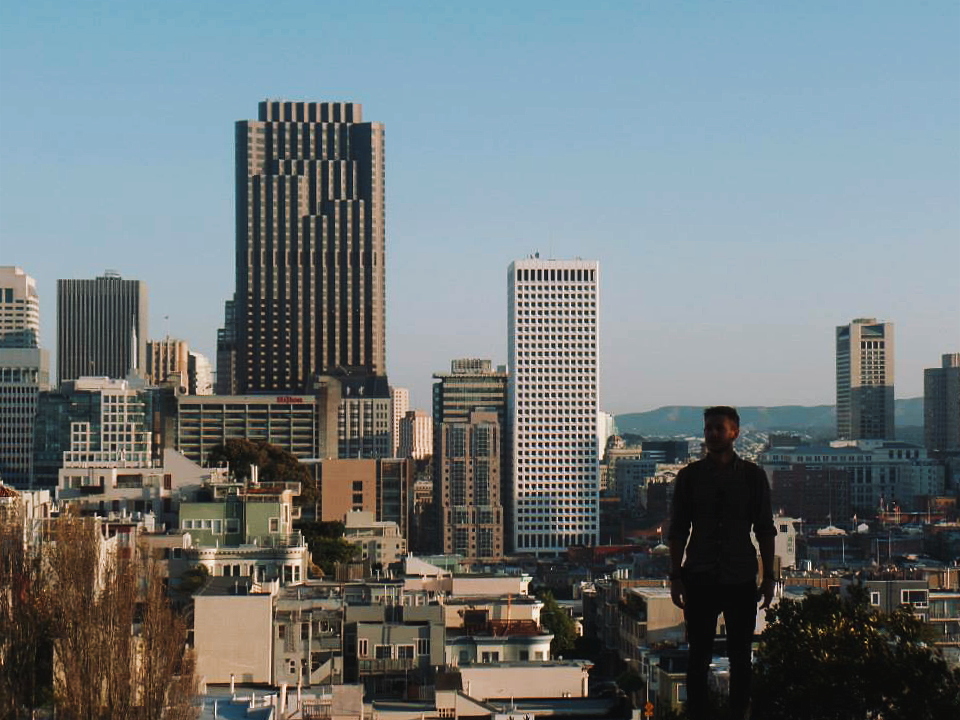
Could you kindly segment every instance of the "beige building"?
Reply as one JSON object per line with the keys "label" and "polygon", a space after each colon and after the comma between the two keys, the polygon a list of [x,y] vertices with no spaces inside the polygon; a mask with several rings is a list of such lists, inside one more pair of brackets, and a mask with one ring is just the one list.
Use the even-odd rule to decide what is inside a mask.
{"label": "beige building", "polygon": [[400,424],[402,419],[406,414],[409,409],[409,390],[406,388],[395,387],[391,388],[392,404],[392,437],[391,435],[393,457],[398,457],[400,442]]}
{"label": "beige building", "polygon": [[273,596],[277,591],[275,584],[267,584],[257,591],[247,582],[224,578],[211,581],[194,595],[194,646],[196,653],[198,678],[205,683],[229,683],[233,678],[237,683],[256,684],[272,684],[273,626]]}
{"label": "beige building", "polygon": [[356,546],[359,550],[359,560],[368,561],[371,565],[378,564],[384,568],[400,560],[406,555],[407,549],[406,541],[400,533],[398,523],[391,521],[375,521],[375,513],[367,511],[353,511],[345,515],[344,540]]}
{"label": "beige building", "polygon": [[501,500],[501,477],[502,441],[501,426],[496,412],[475,411],[468,414],[467,422],[443,422],[440,432],[440,451],[438,455],[440,523],[443,551],[448,554],[458,554],[468,558],[498,558],[504,555],[504,515]]}
{"label": "beige building", "polygon": [[433,420],[430,415],[420,410],[408,410],[400,421],[400,439],[398,451],[398,457],[409,457],[417,460],[421,460],[433,455]]}
{"label": "beige building", "polygon": [[894,323],[881,323],[872,318],[857,318],[847,325],[836,327],[836,385],[837,431],[839,439],[882,439],[891,440],[895,439],[894,408]]}
{"label": "beige building", "polygon": [[174,380],[184,392],[188,392],[189,384],[189,345],[184,341],[167,336],[161,340],[147,341],[147,358],[146,377],[152,384],[159,385]]}
{"label": "beige building", "polygon": [[406,539],[409,531],[409,507],[413,470],[413,463],[407,459],[385,458],[380,460],[366,459],[327,459],[319,463],[320,519],[325,522],[342,521],[346,515],[354,511],[371,511],[378,522],[391,521],[397,523],[401,536]]}

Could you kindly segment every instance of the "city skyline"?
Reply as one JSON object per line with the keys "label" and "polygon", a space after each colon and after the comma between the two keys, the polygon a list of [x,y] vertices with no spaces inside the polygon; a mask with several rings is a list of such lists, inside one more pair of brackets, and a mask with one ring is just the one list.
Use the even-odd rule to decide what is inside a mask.
{"label": "city skyline", "polygon": [[301,4],[279,4],[272,31],[298,51],[246,41],[265,31],[252,5],[239,4],[228,18],[176,3],[164,10],[163,36],[153,26],[161,11],[108,4],[93,12],[56,4],[2,10],[0,259],[37,279],[41,300],[41,345],[54,354],[56,280],[97,277],[108,267],[147,283],[154,329],[169,315],[170,332],[213,359],[224,302],[233,294],[233,122],[264,96],[356,102],[391,130],[386,208],[388,373],[393,384],[411,389],[411,407],[429,408],[431,376],[457,357],[506,358],[506,309],[501,290],[503,268],[515,257],[596,257],[604,266],[601,407],[617,414],[668,405],[834,404],[834,358],[831,329],[853,317],[874,316],[897,323],[897,396],[921,397],[924,370],[953,348],[960,323],[958,151],[957,7],[943,2],[907,9],[883,3],[793,10],[746,7],[699,13],[673,8],[592,9],[563,3],[488,11],[417,4],[401,9],[348,9],[334,18]]}

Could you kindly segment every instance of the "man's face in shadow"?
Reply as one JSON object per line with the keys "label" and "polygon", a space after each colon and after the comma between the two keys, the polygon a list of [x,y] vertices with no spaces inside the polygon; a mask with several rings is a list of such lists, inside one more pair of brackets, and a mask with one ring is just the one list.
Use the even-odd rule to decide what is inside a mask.
{"label": "man's face in shadow", "polygon": [[723,453],[727,451],[732,451],[734,442],[739,437],[739,426],[735,421],[728,417],[721,415],[712,415],[705,418],[704,425],[704,442],[709,452],[714,453]]}

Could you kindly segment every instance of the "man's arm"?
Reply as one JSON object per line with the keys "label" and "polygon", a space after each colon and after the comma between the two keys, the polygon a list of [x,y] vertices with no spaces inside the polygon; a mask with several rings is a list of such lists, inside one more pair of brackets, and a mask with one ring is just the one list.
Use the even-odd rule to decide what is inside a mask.
{"label": "man's arm", "polygon": [[686,485],[686,473],[682,470],[678,473],[675,483],[668,540],[670,555],[670,568],[671,598],[676,607],[683,608],[685,604],[686,594],[681,575],[682,564],[685,550],[690,530],[691,520],[689,510],[687,506],[685,489]]}
{"label": "man's arm", "polygon": [[776,578],[774,574],[775,538],[777,533],[773,518],[770,488],[768,479],[764,470],[758,466],[760,487],[759,507],[757,517],[753,527],[759,548],[762,568],[762,576],[760,588],[763,601],[761,609],[769,608],[774,596]]}

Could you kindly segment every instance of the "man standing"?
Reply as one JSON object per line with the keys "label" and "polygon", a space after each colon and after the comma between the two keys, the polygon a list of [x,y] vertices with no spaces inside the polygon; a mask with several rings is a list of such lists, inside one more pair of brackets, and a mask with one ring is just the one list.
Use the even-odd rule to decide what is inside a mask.
{"label": "man standing", "polygon": [[[776,531],[772,516],[769,485],[764,471],[755,464],[739,458],[732,447],[739,434],[739,415],[733,407],[719,406],[704,410],[704,441],[708,456],[685,467],[677,474],[669,534],[672,601],[684,611],[689,645],[687,680],[687,712],[693,720],[708,718],[707,679],[718,617],[723,612],[730,669],[730,704],[733,718],[745,718],[750,701],[751,645],[755,629],[758,599],[764,599],[760,609],[767,608],[773,599],[775,580],[773,562]],[[757,553],[750,536],[751,530],[758,542],[762,564],[762,581],[757,591]]]}

